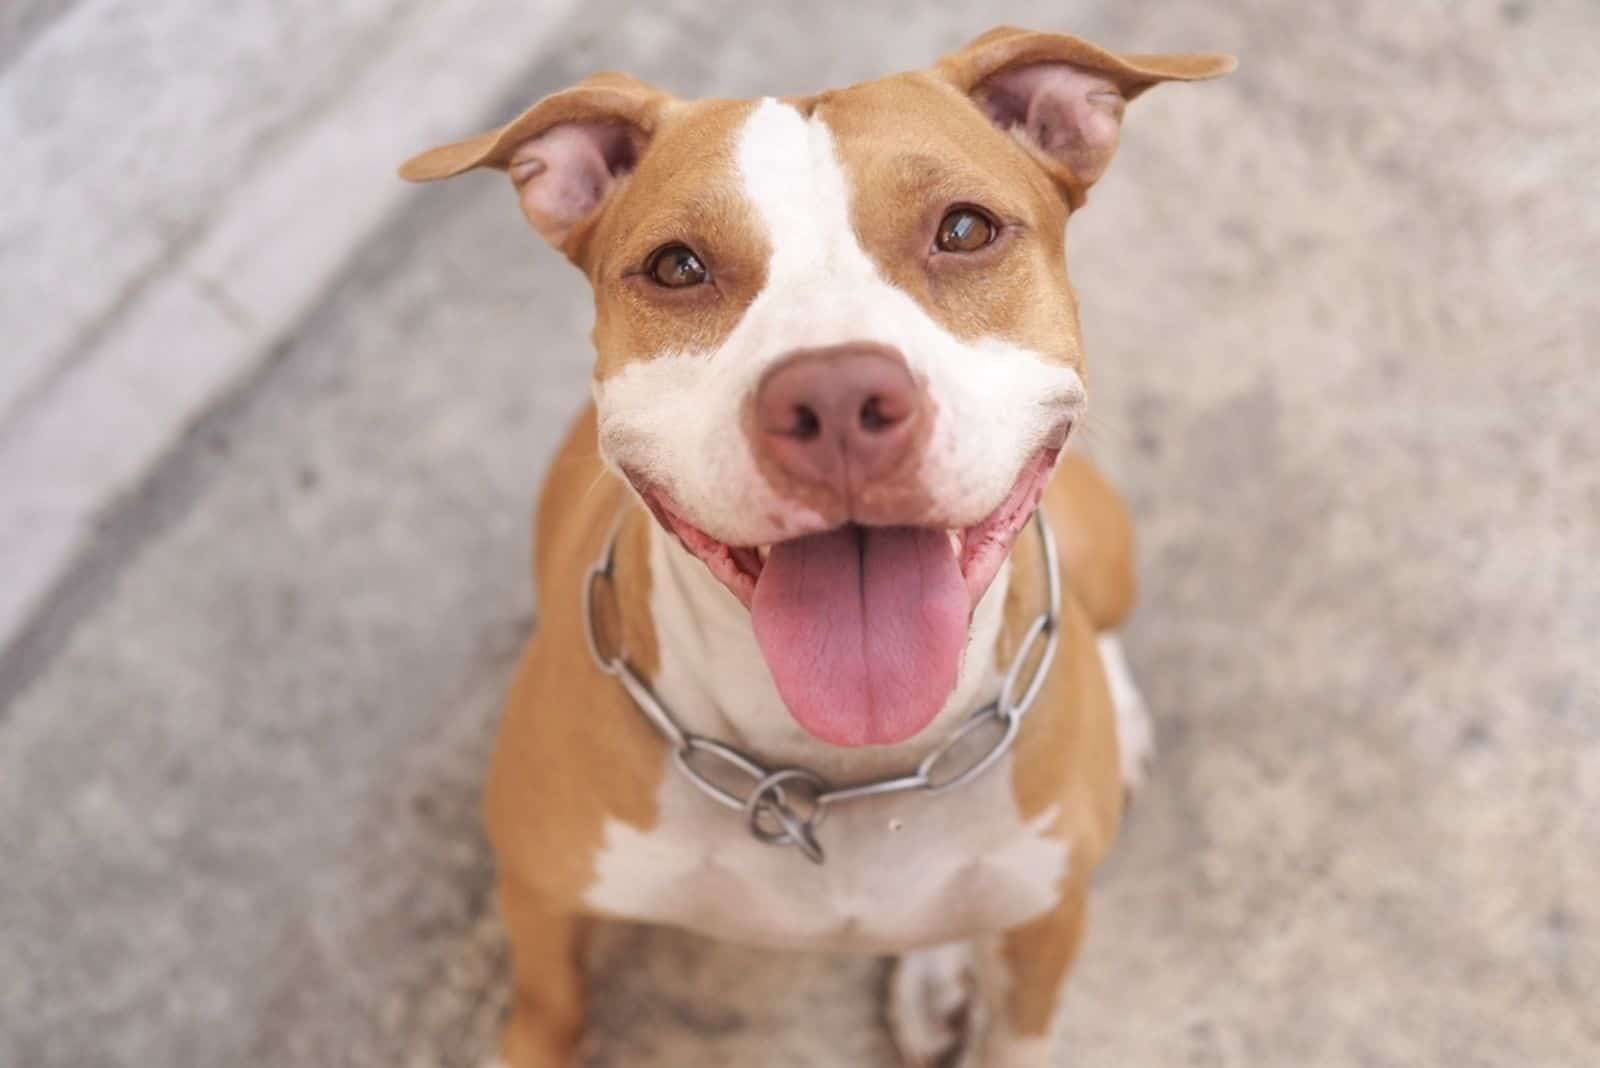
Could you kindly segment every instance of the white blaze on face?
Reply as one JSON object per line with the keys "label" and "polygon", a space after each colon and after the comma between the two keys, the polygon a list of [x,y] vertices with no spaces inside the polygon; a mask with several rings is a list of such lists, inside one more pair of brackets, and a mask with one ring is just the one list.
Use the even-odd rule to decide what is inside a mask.
{"label": "white blaze on face", "polygon": [[[905,292],[885,281],[851,227],[849,181],[827,123],[770,98],[757,105],[740,132],[736,155],[739,183],[765,229],[772,251],[764,288],[720,346],[710,351],[661,353],[630,361],[622,371],[596,385],[602,450],[609,462],[656,482],[671,495],[691,521],[719,540],[737,545],[767,544],[815,528],[816,516],[775,494],[759,473],[741,428],[745,401],[765,370],[792,351],[849,342],[874,342],[898,349],[928,389],[936,417],[920,476],[939,513],[939,526],[976,525],[1001,503],[1024,465],[1066,417],[1080,414],[1085,392],[1075,371],[1001,338],[962,341]],[[907,207],[907,227],[920,225],[922,206]]]}

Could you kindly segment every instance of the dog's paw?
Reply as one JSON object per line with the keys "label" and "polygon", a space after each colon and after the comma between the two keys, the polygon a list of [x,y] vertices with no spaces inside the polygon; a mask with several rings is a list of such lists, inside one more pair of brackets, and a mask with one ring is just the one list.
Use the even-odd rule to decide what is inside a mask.
{"label": "dog's paw", "polygon": [[973,951],[968,943],[953,943],[904,954],[895,961],[889,982],[886,1010],[890,1029],[904,1064],[911,1068],[960,1068],[971,1063],[983,1026]]}
{"label": "dog's paw", "polygon": [[1140,790],[1148,778],[1156,754],[1153,721],[1143,698],[1134,682],[1119,640],[1115,635],[1103,634],[1098,638],[1098,649],[1107,679],[1115,711],[1122,775],[1125,791],[1130,797]]}

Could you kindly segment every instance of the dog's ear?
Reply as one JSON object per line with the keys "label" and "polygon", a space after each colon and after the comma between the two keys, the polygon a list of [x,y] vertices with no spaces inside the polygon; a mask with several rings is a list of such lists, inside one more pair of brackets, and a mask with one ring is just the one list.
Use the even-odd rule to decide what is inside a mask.
{"label": "dog's ear", "polygon": [[998,127],[1018,137],[1062,189],[1073,209],[1082,205],[1088,189],[1103,173],[1117,146],[1124,106],[1147,88],[1164,81],[1205,79],[1229,73],[1237,64],[1231,56],[1215,54],[1117,54],[1070,35],[998,27],[937,62],[936,71],[977,104]]}
{"label": "dog's ear", "polygon": [[672,100],[669,94],[623,73],[609,72],[592,75],[571,88],[547,96],[502,127],[468,139],[436,147],[409,159],[399,169],[400,176],[411,181],[434,181],[485,166],[507,171],[518,193],[521,209],[532,226],[552,245],[574,257],[581,242],[573,238],[597,217],[620,181],[632,170],[653,136],[661,116]]}

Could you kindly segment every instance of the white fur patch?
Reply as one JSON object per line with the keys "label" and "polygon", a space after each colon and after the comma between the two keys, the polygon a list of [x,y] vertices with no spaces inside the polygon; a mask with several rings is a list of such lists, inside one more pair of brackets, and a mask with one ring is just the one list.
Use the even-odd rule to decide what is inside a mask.
{"label": "white fur patch", "polygon": [[776,496],[760,475],[740,428],[744,402],[766,368],[796,349],[869,341],[897,348],[929,390],[937,415],[920,475],[952,527],[978,523],[1000,504],[1026,461],[1044,444],[1064,416],[1080,416],[1086,396],[1077,372],[1003,339],[959,340],[905,292],[883,279],[850,227],[850,185],[826,123],[769,98],[754,109],[740,133],[735,156],[741,184],[773,248],[764,288],[720,347],[708,352],[650,354],[596,385],[601,445],[608,462],[640,472],[667,490],[690,520],[719,540],[740,545],[768,544],[788,537],[794,506]]}
{"label": "white fur patch", "polygon": [[1120,640],[1113,634],[1102,634],[1098,639],[1098,650],[1107,679],[1115,711],[1123,784],[1129,791],[1136,791],[1143,787],[1155,754],[1154,724],[1147,706],[1132,677]]}
{"label": "white fur patch", "polygon": [[1042,823],[1026,823],[1017,817],[1007,761],[957,794],[870,800],[832,813],[817,834],[828,856],[825,865],[813,865],[795,850],[764,845],[750,837],[739,814],[717,806],[673,773],[666,776],[658,796],[658,823],[646,832],[619,822],[609,822],[586,903],[601,911],[626,918],[675,925],[718,938],[758,945],[877,952],[895,952],[1022,924],[1055,905],[1068,858],[1066,844],[1048,836]]}
{"label": "white fur patch", "polygon": [[984,1003],[977,993],[978,973],[972,945],[964,941],[907,953],[896,961],[889,985],[887,1011],[891,1033],[902,1058],[910,1065],[936,1065],[958,1050],[969,1051],[984,1028]]}
{"label": "white fur patch", "polygon": [[1013,1033],[1003,1008],[1015,982],[1000,950],[1000,937],[992,935],[966,942],[950,944],[905,954],[898,960],[889,984],[888,1017],[895,1043],[907,1065],[952,1065],[956,1068],[1003,1065],[1007,1068],[1048,1068],[1051,1055],[1062,1012],[1058,1002],[1046,1035],[1024,1036]]}

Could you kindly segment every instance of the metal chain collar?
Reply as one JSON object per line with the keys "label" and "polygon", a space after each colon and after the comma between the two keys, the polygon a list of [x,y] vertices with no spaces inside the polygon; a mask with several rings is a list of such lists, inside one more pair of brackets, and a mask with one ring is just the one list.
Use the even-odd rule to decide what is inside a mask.
{"label": "metal chain collar", "polygon": [[[980,708],[908,774],[835,788],[813,771],[795,766],[770,769],[731,746],[683,729],[649,686],[625,660],[621,649],[609,654],[601,651],[593,607],[598,586],[612,582],[621,517],[613,528],[600,558],[589,570],[584,587],[582,608],[585,634],[591,655],[603,673],[617,678],[635,704],[671,747],[674,763],[685,778],[710,799],[745,816],[750,833],[761,842],[776,846],[793,845],[817,865],[826,857],[815,836],[831,808],[869,798],[918,791],[936,795],[968,783],[990,768],[1013,744],[1023,718],[1040,693],[1059,642],[1060,592],[1058,557],[1053,537],[1041,509],[1032,516],[1040,534],[1048,591],[1048,607],[1033,620],[1005,674],[998,699]],[[719,769],[726,779],[748,782],[748,789],[737,792],[711,779],[696,762]],[[956,751],[988,733],[990,741],[959,764]]]}

